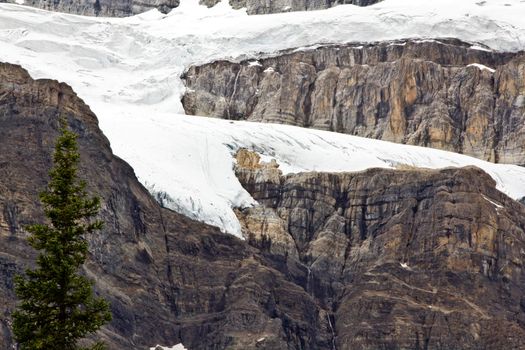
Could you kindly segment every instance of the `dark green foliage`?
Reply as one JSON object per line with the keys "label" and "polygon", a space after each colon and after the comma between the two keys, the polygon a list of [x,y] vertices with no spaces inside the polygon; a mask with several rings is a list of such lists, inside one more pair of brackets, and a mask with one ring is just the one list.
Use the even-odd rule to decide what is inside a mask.
{"label": "dark green foliage", "polygon": [[[89,220],[96,216],[100,207],[99,198],[88,196],[85,190],[85,183],[77,179],[77,170],[79,155],[75,134],[67,129],[63,121],[61,133],[56,143],[54,157],[54,166],[50,173],[51,180],[46,191],[39,195],[49,224],[32,225],[26,229],[32,234],[28,241],[31,246],[40,251],[36,269],[26,271],[26,276],[16,276],[16,293],[21,302],[13,316],[13,332],[22,350],[50,349],[57,350],[66,350],[81,349],[77,344],[78,340],[96,331],[111,319],[108,303],[103,299],[92,296],[93,282],[79,274],[79,269],[86,259],[88,252],[88,245],[84,236],[100,229],[103,223],[97,220]],[[95,344],[90,349],[101,349],[103,344]]]}

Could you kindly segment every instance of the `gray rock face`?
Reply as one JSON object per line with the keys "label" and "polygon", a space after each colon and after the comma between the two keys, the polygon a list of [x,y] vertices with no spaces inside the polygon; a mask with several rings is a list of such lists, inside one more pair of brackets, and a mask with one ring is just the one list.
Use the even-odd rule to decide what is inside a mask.
{"label": "gray rock face", "polygon": [[[26,0],[24,5],[35,7],[46,10],[91,16],[120,17],[130,16],[142,13],[155,8],[164,13],[168,13],[170,10],[179,6],[180,0]],[[329,8],[341,4],[352,4],[360,6],[366,6],[382,1],[380,0],[346,0],[340,2],[329,0],[229,0],[231,6],[235,9],[246,8],[249,15],[297,11],[316,10]],[[209,7],[215,6],[221,0],[200,0],[200,4]],[[1,2],[6,2],[15,3],[15,0],[2,0]]]}
{"label": "gray rock face", "polygon": [[334,334],[335,349],[519,349],[525,346],[525,309],[522,305],[525,283],[522,247],[525,243],[525,207],[495,190],[493,180],[478,168],[434,170],[394,170],[374,169],[359,173],[310,173],[282,176],[275,166],[257,164],[252,158],[242,154],[237,157],[237,174],[241,183],[262,206],[241,211],[239,216],[252,243],[270,254],[280,254],[284,246],[307,267],[304,289],[327,308]]}
{"label": "gray rock face", "polygon": [[[379,2],[382,0],[345,0],[341,1],[327,0],[229,0],[230,5],[235,9],[246,8],[248,14],[250,15],[300,11],[316,10],[325,9],[342,4],[351,4],[359,6],[368,6]],[[212,7],[221,1],[219,0],[200,0],[200,4],[204,5],[208,7]]]}
{"label": "gray rock face", "polygon": [[[438,148],[463,153],[494,162],[525,164],[525,55],[471,49],[470,45],[456,40],[385,42],[373,44],[330,46],[299,52],[292,51],[254,61],[231,62],[219,61],[201,66],[191,66],[183,76],[188,89],[182,101],[187,114],[296,125],[409,144]],[[482,66],[493,68],[494,72]]]}
{"label": "gray rock face", "polygon": [[[46,10],[91,16],[118,17],[124,17],[139,14],[155,8],[164,13],[168,13],[173,8],[178,7],[180,0],[27,0],[24,4],[30,6]],[[15,0],[9,0],[5,2],[15,3]]]}

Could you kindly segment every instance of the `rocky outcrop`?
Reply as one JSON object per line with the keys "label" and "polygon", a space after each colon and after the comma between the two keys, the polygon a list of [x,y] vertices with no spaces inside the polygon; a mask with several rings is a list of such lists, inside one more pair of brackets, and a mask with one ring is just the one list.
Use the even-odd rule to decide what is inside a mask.
{"label": "rocky outcrop", "polygon": [[468,154],[488,161],[525,165],[525,54],[500,53],[474,48],[469,44],[455,40],[404,41],[327,46],[307,50],[282,52],[274,57],[239,62],[217,61],[206,65],[190,67],[183,76],[188,88],[182,101],[187,114],[296,125],[409,144],[438,148]]}
{"label": "rocky outcrop", "polygon": [[[157,9],[163,13],[168,13],[170,10],[179,6],[180,0],[77,0],[73,1],[63,0],[25,0],[24,5],[35,7],[45,10],[91,16],[116,17],[124,17],[139,14],[153,9]],[[15,3],[15,0],[7,0],[3,2]]]}
{"label": "rocky outcrop", "polygon": [[[343,4],[351,4],[359,6],[368,6],[379,2],[382,0],[345,0],[341,1],[325,0],[229,0],[230,5],[235,9],[246,8],[248,15],[265,14],[298,11],[320,10]],[[208,7],[212,7],[221,1],[219,0],[200,0],[199,3]]]}
{"label": "rocky outcrop", "polygon": [[[91,16],[118,17],[123,17],[130,16],[142,13],[152,9],[158,9],[161,13],[166,13],[179,6],[181,0],[77,0],[73,1],[61,0],[25,0],[24,5],[35,7],[46,10]],[[343,0],[342,2],[329,0],[328,1],[312,0],[229,0],[230,5],[235,9],[246,8],[248,15],[277,13],[282,12],[315,10],[326,9],[341,4],[352,4],[360,6],[366,6],[382,1],[380,0]],[[219,0],[199,0],[200,4],[209,7],[213,7],[221,1]],[[5,2],[16,3],[16,0],[0,0],[0,3]]]}
{"label": "rocky outcrop", "polygon": [[110,301],[114,320],[99,333],[112,349],[145,349],[156,344],[183,344],[190,349],[326,349],[331,340],[325,312],[297,281],[306,271],[292,262],[285,264],[271,260],[246,243],[219,230],[191,220],[159,206],[138,182],[132,170],[126,163],[112,155],[109,143],[99,129],[96,117],[68,86],[51,80],[32,80],[25,70],[9,64],[0,64],[0,312],[0,348],[7,349],[13,345],[10,316],[16,302],[13,290],[13,277],[34,261],[35,253],[27,244],[24,226],[44,220],[37,194],[45,187],[60,116],[66,117],[70,126],[78,133],[81,156],[80,175],[87,180],[90,192],[98,193],[102,200],[101,219],[106,223],[101,233],[90,237],[90,257],[84,272],[96,281],[96,290]]}
{"label": "rocky outcrop", "polygon": [[497,191],[493,180],[478,168],[431,170],[396,170],[374,169],[358,173],[307,173],[283,176],[268,170],[267,166],[246,166],[238,157],[237,172],[240,181],[259,203],[260,207],[242,210],[239,216],[252,243],[268,254],[280,254],[284,245],[307,266],[307,274],[304,289],[326,308],[334,336],[333,349],[522,349],[525,345],[525,310],[523,306],[525,281],[523,262],[525,239],[525,207]]}

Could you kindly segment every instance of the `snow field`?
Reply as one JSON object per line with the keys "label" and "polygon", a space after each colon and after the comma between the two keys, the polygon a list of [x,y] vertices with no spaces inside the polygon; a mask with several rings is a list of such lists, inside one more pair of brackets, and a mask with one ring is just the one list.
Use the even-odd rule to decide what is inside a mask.
{"label": "snow field", "polygon": [[[498,182],[498,188],[514,198],[525,196],[525,171],[517,166],[492,164],[457,154],[287,126],[227,121],[185,116],[180,100],[185,89],[179,75],[191,64],[203,63],[216,59],[258,58],[262,52],[269,54],[283,49],[312,47],[320,43],[363,42],[409,38],[455,37],[473,43],[473,48],[515,51],[525,49],[525,0],[444,0],[436,1],[388,0],[369,7],[342,5],[328,10],[255,16],[247,16],[244,10],[232,10],[225,1],[211,9],[198,5],[198,0],[182,0],[181,6],[166,15],[153,11],[129,18],[95,18],[48,12],[20,5],[0,4],[0,61],[21,64],[35,78],[51,78],[69,83],[98,116],[102,130],[110,140],[114,152],[132,165],[139,179],[164,205],[194,218],[219,227],[224,231],[240,236],[240,225],[231,208],[255,205],[254,200],[240,185],[233,172],[233,155],[238,148],[244,147],[259,151],[265,159],[276,158],[284,172],[312,171],[355,171],[373,167],[394,167],[400,164],[433,168],[473,165],[483,168]],[[491,68],[477,65],[481,70]]]}
{"label": "snow field", "polygon": [[[458,167],[472,165],[481,168],[496,180],[498,189],[515,199],[525,196],[525,168],[513,165],[495,164],[460,154],[421,147],[405,145],[335,133],[284,125],[266,124],[162,113],[149,116],[137,116],[134,111],[101,120],[101,128],[112,137],[112,149],[132,165],[139,179],[154,193],[166,193],[169,197],[164,197],[164,205],[195,219],[217,226],[222,230],[241,237],[241,228],[232,208],[256,205],[255,201],[242,187],[234,173],[234,154],[242,147],[261,153],[264,162],[275,158],[284,174],[308,171],[326,171],[330,172],[359,171],[374,167],[391,168],[403,165],[428,168]],[[121,134],[122,124],[126,124],[126,132]]]}

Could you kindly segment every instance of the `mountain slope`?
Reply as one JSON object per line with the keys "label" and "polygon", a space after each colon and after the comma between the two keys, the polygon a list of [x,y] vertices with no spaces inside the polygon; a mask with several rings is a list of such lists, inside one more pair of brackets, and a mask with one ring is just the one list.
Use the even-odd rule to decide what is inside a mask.
{"label": "mountain slope", "polygon": [[[521,348],[525,339],[523,297],[525,276],[521,258],[525,247],[525,207],[497,190],[495,181],[478,169],[406,170],[373,169],[360,173],[327,174],[314,172],[287,176],[258,174],[258,162],[249,163],[238,157],[237,177],[262,206],[244,211],[239,215],[251,220],[251,239],[246,242],[161,208],[138,182],[129,166],[112,154],[107,140],[98,128],[96,117],[68,86],[51,80],[33,80],[19,66],[0,64],[0,149],[0,263],[0,312],[5,316],[0,323],[0,344],[12,345],[9,316],[14,306],[13,277],[32,261],[34,254],[25,241],[24,225],[42,220],[42,212],[37,203],[38,191],[45,186],[60,115],[68,118],[70,126],[80,135],[81,174],[88,182],[88,188],[102,196],[101,218],[107,223],[103,231],[90,239],[90,258],[84,272],[96,280],[96,290],[111,301],[114,321],[100,333],[113,349],[143,349],[156,343],[171,344],[182,343],[189,349],[313,349],[442,348]],[[276,211],[276,224],[288,217],[281,236],[268,240],[269,231],[259,232],[253,229],[271,227],[268,215],[262,217],[266,224],[258,224],[257,210]],[[279,250],[287,234],[296,249]]]}
{"label": "mountain slope", "polygon": [[[391,0],[366,8],[344,5],[324,11],[262,16],[249,16],[222,3],[209,9],[187,0],[167,16],[154,12],[126,19],[90,18],[61,14],[55,14],[13,5],[0,5],[0,60],[23,63],[33,77],[52,77],[69,83],[89,105],[100,119],[102,127],[117,154],[131,163],[142,182],[162,199],[164,191],[172,199],[164,204],[176,210],[239,235],[240,227],[231,207],[248,206],[254,203],[248,194],[243,190],[233,174],[233,154],[240,147],[262,150],[265,156],[277,157],[282,166],[289,165],[288,171],[306,171],[310,170],[341,171],[361,170],[373,166],[392,167],[400,164],[427,167],[478,165],[493,175],[501,189],[518,200],[523,194],[521,167],[497,167],[471,159],[414,148],[402,148],[386,143],[376,143],[355,138],[277,126],[222,122],[178,115],[184,111],[180,99],[185,89],[180,77],[187,66],[215,59],[243,55],[259,57],[261,51],[274,53],[278,50],[300,45],[357,40],[396,39],[413,36],[457,36],[465,40],[478,41],[500,50],[516,50],[524,48],[519,38],[525,36],[525,26],[518,15],[525,4],[515,3],[511,6],[496,0],[481,4],[468,0],[454,5],[454,13],[443,9],[454,2],[427,3]],[[513,54],[486,53],[487,57],[506,57]],[[486,72],[478,72],[476,66],[467,69],[488,79]],[[280,145],[271,149],[269,144],[275,140]],[[309,156],[320,163],[308,161]],[[289,133],[298,135],[290,140]],[[310,149],[316,152],[307,156]]]}
{"label": "mountain slope", "polygon": [[133,116],[134,111],[121,110],[111,118],[101,120],[101,127],[111,137],[113,150],[132,165],[138,177],[164,205],[195,219],[220,227],[224,231],[241,236],[239,223],[233,209],[253,206],[255,202],[241,186],[234,173],[234,156],[240,148],[255,150],[267,160],[276,159],[285,174],[312,171],[334,172],[357,171],[375,167],[388,168],[420,167],[427,168],[459,167],[473,165],[482,168],[496,180],[499,189],[515,199],[521,199],[525,194],[525,168],[515,165],[495,164],[459,154],[329,132],[282,125],[253,123],[158,113],[154,116]]}
{"label": "mountain slope", "polygon": [[[490,0],[416,2],[407,0],[386,0],[371,7],[340,6],[325,11],[248,16],[244,10],[235,11],[224,1],[209,9],[185,0],[167,16],[156,11],[125,19],[91,18],[53,13],[14,5],[0,5],[0,60],[23,63],[30,73],[16,65],[0,64],[0,345],[13,346],[9,316],[15,305],[12,277],[32,263],[35,253],[26,244],[25,225],[43,220],[37,192],[45,186],[59,116],[67,116],[70,126],[80,135],[81,173],[92,191],[102,196],[101,218],[107,223],[100,235],[90,237],[90,258],[84,273],[95,279],[97,292],[110,299],[114,321],[99,333],[112,349],[145,349],[155,344],[182,344],[189,349],[520,349],[525,347],[525,206],[516,200],[525,195],[525,169],[515,165],[496,164],[449,152],[290,126],[241,122],[179,114],[184,112],[181,99],[185,89],[180,75],[190,66],[228,58],[218,64],[236,68],[241,61],[259,76],[258,65],[286,57],[314,57],[320,67],[345,55],[330,52],[337,47],[360,53],[373,71],[373,52],[384,66],[398,66],[385,76],[411,66],[417,82],[430,71],[446,76],[458,72],[466,76],[458,82],[500,87],[482,64],[501,67],[512,64],[523,48],[525,3]],[[411,38],[435,40],[405,46],[432,63],[390,62],[380,52],[403,59],[403,43],[379,43],[363,49],[334,46],[327,50],[320,43],[368,42]],[[502,97],[507,105],[516,103],[521,93],[521,78],[499,79],[508,82],[503,90],[512,92]],[[229,77],[225,96],[248,95],[250,86]],[[193,220],[161,206],[171,208],[233,234],[225,234],[216,228]],[[34,80],[30,77],[53,77],[68,82],[73,88],[56,80]],[[469,115],[493,110],[464,108]],[[519,117],[506,124],[508,128],[519,127]],[[513,119],[522,106],[508,108]],[[469,124],[457,117],[461,132]],[[510,75],[523,69],[516,63]]]}
{"label": "mountain slope", "polygon": [[[323,348],[328,341],[323,325],[324,319],[315,316],[321,310],[301,287],[290,281],[290,277],[276,270],[274,264],[244,242],[217,230],[160,207],[138,182],[129,166],[112,154],[107,140],[100,130],[95,116],[67,85],[50,80],[33,81],[22,68],[8,64],[0,64],[0,150],[0,262],[0,313],[5,316],[0,322],[0,345],[10,348],[13,343],[9,316],[16,303],[12,279],[35,259],[35,251],[27,245],[25,226],[43,220],[43,213],[38,201],[38,192],[45,187],[55,138],[58,134],[60,116],[66,117],[71,128],[79,134],[79,148],[81,155],[80,175],[88,182],[88,190],[101,196],[102,207],[100,218],[106,223],[101,233],[90,237],[90,256],[84,272],[96,281],[96,290],[109,300],[113,317],[112,323],[101,331],[101,337],[107,341],[111,349],[143,349],[156,344],[176,344],[181,342],[191,349],[223,348],[244,342],[254,343],[265,332],[275,333],[272,344],[283,347],[296,345],[307,340],[312,348]],[[289,339],[286,334],[299,327],[305,330]],[[258,323],[245,322],[247,311]],[[267,303],[268,297],[278,301],[270,307]],[[257,286],[255,294],[251,286]]]}

